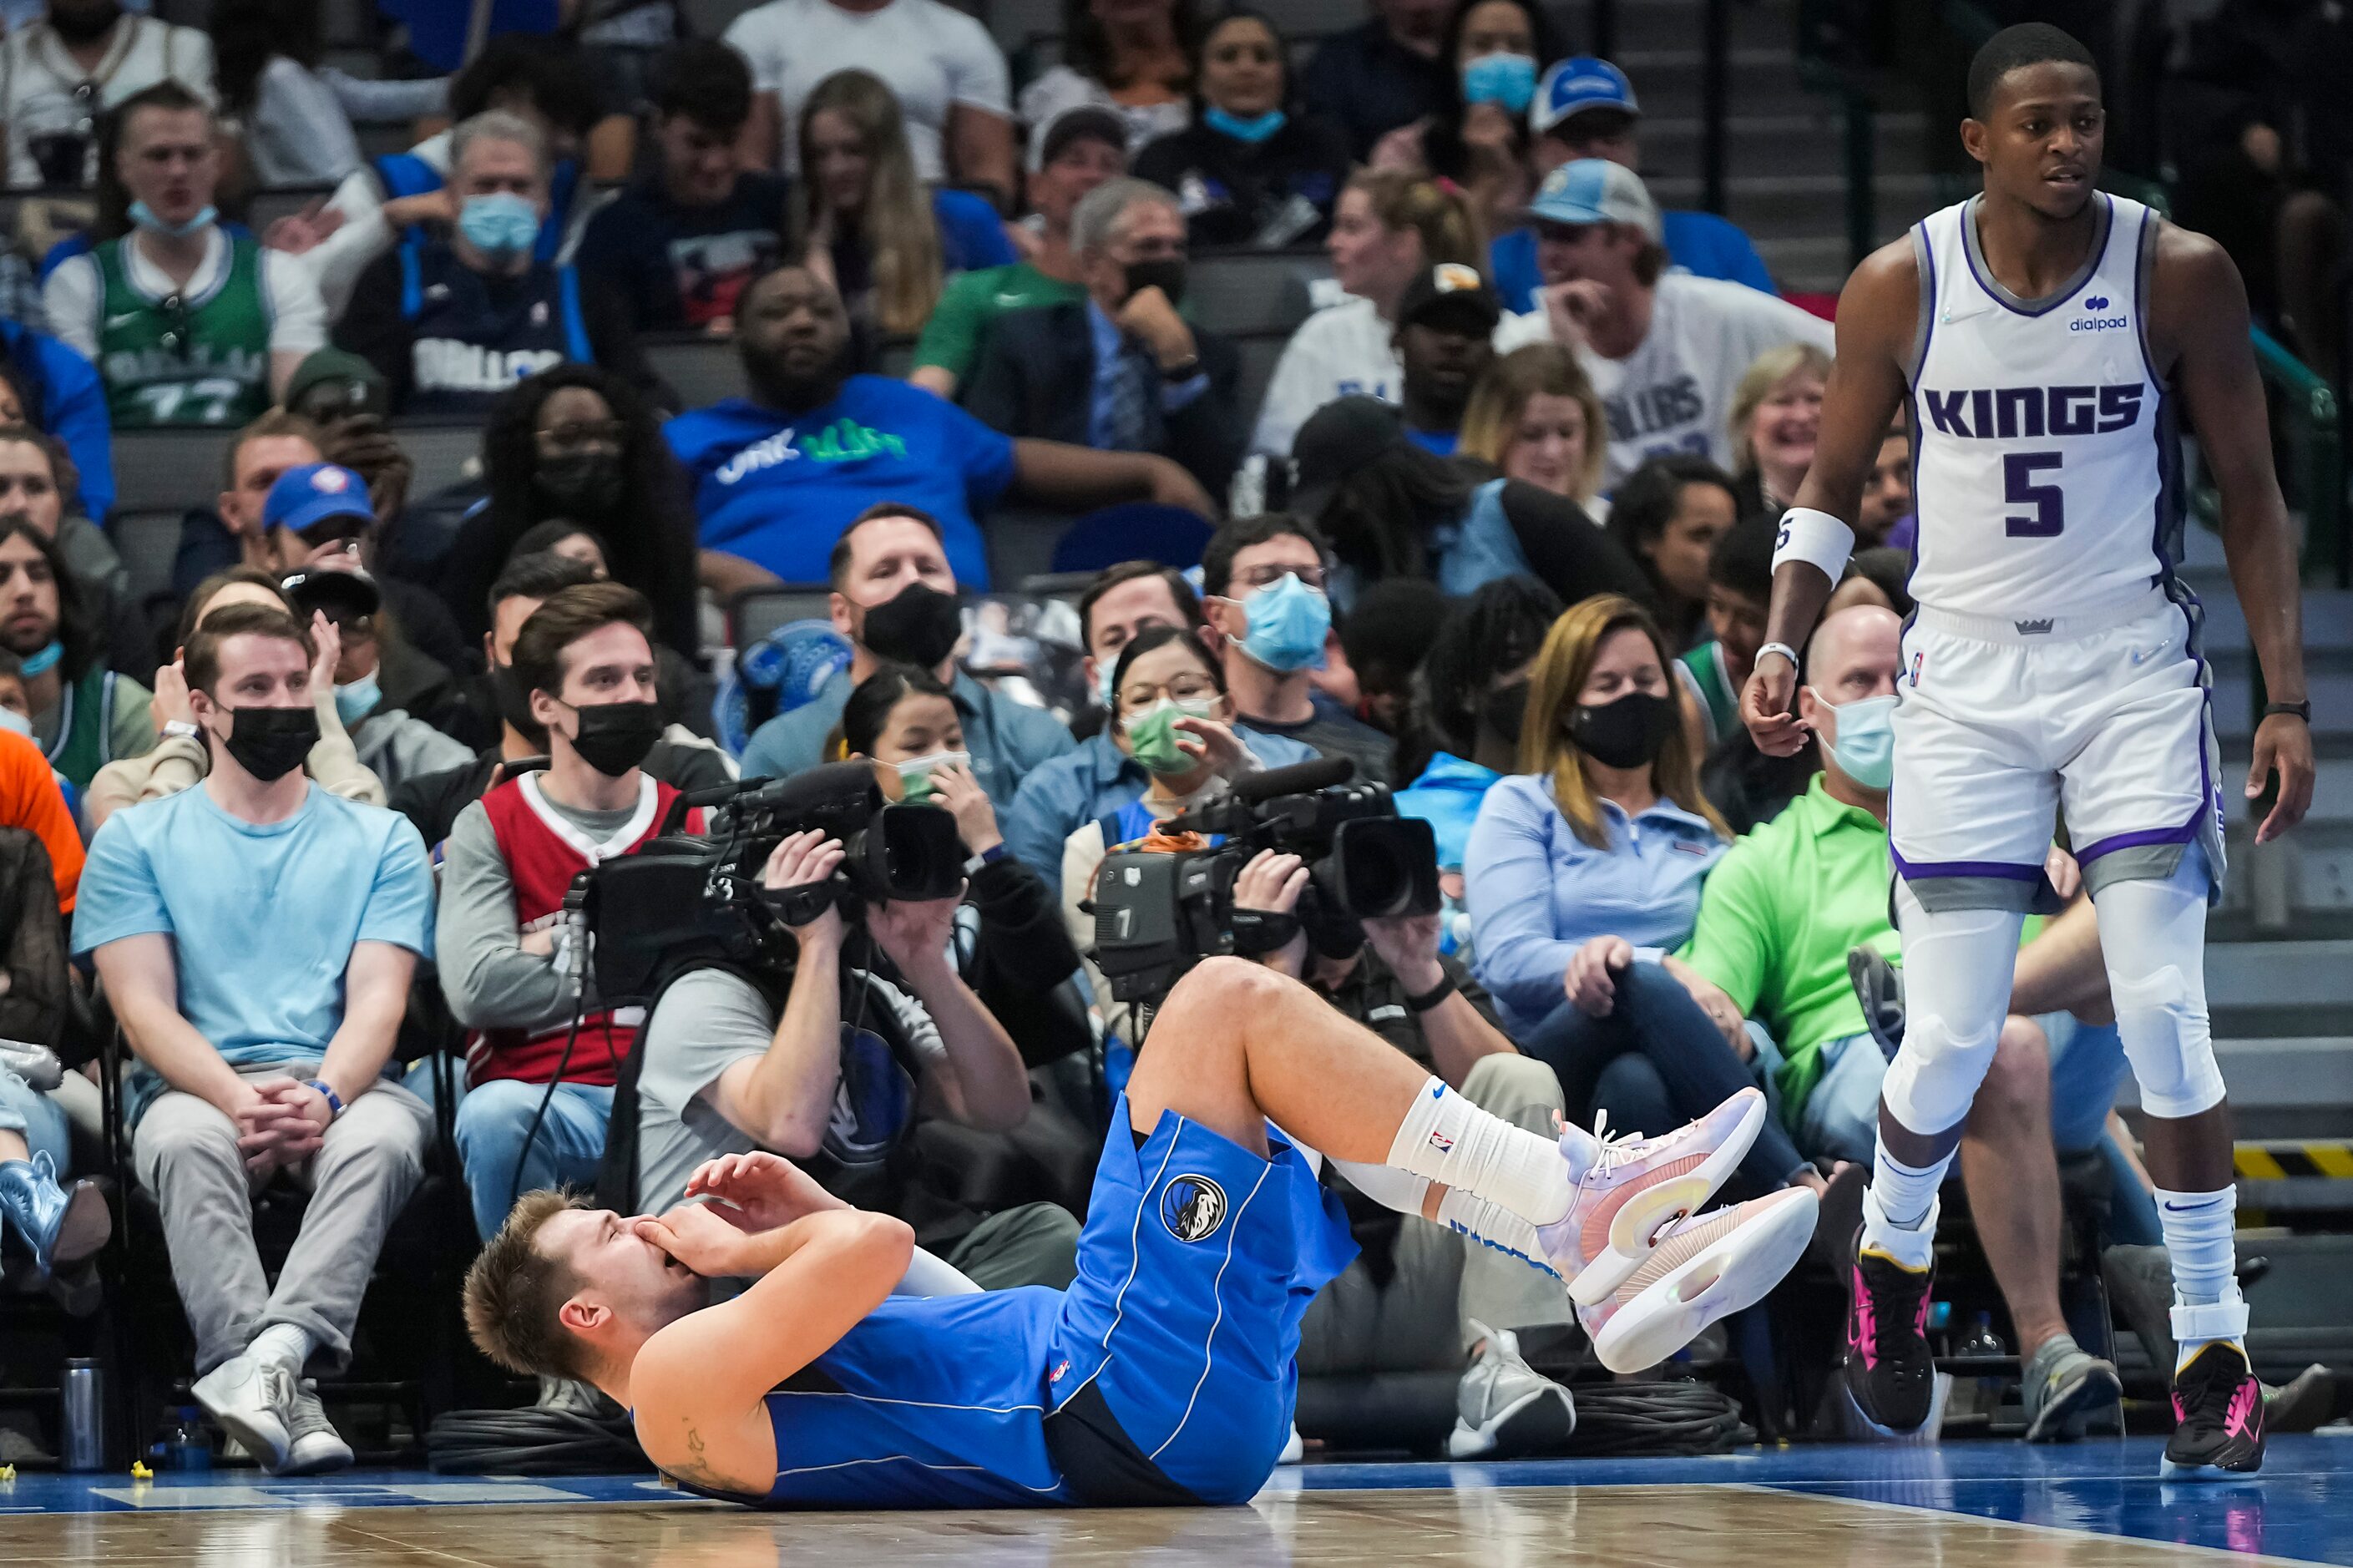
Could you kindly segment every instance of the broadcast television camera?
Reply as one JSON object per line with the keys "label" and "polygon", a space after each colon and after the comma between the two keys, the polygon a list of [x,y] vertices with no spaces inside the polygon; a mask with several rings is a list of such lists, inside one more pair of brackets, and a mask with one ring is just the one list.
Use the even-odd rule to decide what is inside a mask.
{"label": "broadcast television camera", "polygon": [[[589,873],[583,915],[593,932],[597,994],[608,1002],[649,1000],[671,975],[713,963],[762,969],[789,956],[791,945],[782,928],[814,920],[829,901],[854,921],[872,901],[934,900],[955,896],[961,888],[965,856],[953,815],[933,805],[886,805],[869,763],[850,762],[814,768],[782,780],[751,779],[683,794],[674,801],[661,831],[637,854],[605,862]],[[840,840],[845,858],[827,883],[775,894],[760,885],[764,864],[783,838],[810,829]],[[708,814],[704,835],[682,833],[687,813],[700,806]]]}
{"label": "broadcast television camera", "polygon": [[1352,783],[1354,765],[1345,759],[1322,759],[1246,776],[1227,796],[1163,823],[1164,833],[1190,832],[1222,838],[1212,849],[1178,851],[1120,850],[1107,855],[1095,878],[1091,905],[1095,922],[1094,962],[1121,1002],[1155,1004],[1200,958],[1237,951],[1233,883],[1244,866],[1263,848],[1300,855],[1311,871],[1295,912],[1314,948],[1331,957],[1347,956],[1362,945],[1361,920],[1437,913],[1440,907],[1434,840],[1428,822],[1398,817],[1387,785]]}

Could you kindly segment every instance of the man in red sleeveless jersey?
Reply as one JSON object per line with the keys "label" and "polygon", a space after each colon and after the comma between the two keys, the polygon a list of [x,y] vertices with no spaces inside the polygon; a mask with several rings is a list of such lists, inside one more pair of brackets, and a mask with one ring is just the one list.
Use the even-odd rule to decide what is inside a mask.
{"label": "man in red sleeveless jersey", "polygon": [[598,863],[635,852],[656,834],[678,791],[648,774],[641,764],[661,731],[649,605],[634,589],[597,582],[555,592],[524,622],[512,647],[512,667],[548,739],[549,768],[511,778],[460,813],[445,846],[438,937],[441,982],[456,1018],[469,1027],[466,1097],[456,1116],[456,1135],[479,1228],[485,1238],[498,1230],[517,1191],[593,1182],[605,1147],[617,1070],[633,1045],[643,1009],[602,1007],[564,918],[563,902],[575,877]]}

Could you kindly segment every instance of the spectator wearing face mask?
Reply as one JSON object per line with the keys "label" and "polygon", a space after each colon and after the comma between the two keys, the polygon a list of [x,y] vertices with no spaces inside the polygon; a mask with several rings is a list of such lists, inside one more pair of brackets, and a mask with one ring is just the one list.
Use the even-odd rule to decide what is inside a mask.
{"label": "spectator wearing face mask", "polygon": [[[408,778],[391,795],[390,806],[410,819],[428,846],[438,847],[448,838],[459,814],[508,777],[512,764],[548,755],[551,745],[545,729],[533,714],[528,692],[513,668],[513,649],[522,626],[542,605],[560,592],[600,581],[596,570],[579,560],[553,553],[522,554],[509,563],[488,594],[491,629],[482,639],[491,705],[498,726],[494,741],[462,766]],[[641,764],[649,775],[679,790],[697,790],[728,782],[734,772],[723,752],[674,722],[664,729]],[[661,650],[656,647],[659,693]]]}
{"label": "spectator wearing face mask", "polygon": [[607,284],[639,331],[730,331],[744,285],[774,265],[784,250],[788,185],[775,174],[740,168],[734,151],[752,110],[752,76],[742,56],[721,42],[705,39],[677,43],[658,57],[654,65],[651,128],[658,165],[646,180],[624,191],[590,218],[575,258],[582,275]]}
{"label": "spectator wearing face mask", "polygon": [[1373,16],[1363,24],[1322,40],[1301,75],[1301,95],[1308,111],[1337,124],[1347,137],[1352,159],[1367,160],[1377,143],[1392,130],[1438,116],[1448,104],[1451,82],[1440,53],[1451,9],[1448,0],[1372,0]]}
{"label": "spectator wearing face mask", "polygon": [[1821,403],[1831,365],[1830,355],[1808,343],[1788,343],[1767,352],[1746,370],[1736,390],[1728,419],[1737,449],[1735,468],[1739,511],[1743,517],[1764,515],[1777,520],[1792,502],[1811,463],[1820,428]]}
{"label": "spectator wearing face mask", "polygon": [[1403,127],[1385,136],[1370,155],[1373,167],[1417,168],[1465,188],[1486,232],[1497,232],[1526,200],[1531,183],[1527,113],[1543,65],[1565,54],[1551,22],[1531,0],[1458,0],[1442,41],[1440,57],[1450,68],[1448,100],[1431,119]]}
{"label": "spectator wearing face mask", "polygon": [[[575,877],[599,863],[638,852],[662,828],[679,792],[644,773],[643,762],[660,733],[648,607],[640,595],[620,584],[593,584],[555,593],[521,626],[512,654],[516,679],[547,739],[549,766],[508,780],[460,812],[444,849],[436,940],[441,982],[453,1016],[467,1027],[467,1089],[454,1129],[479,1234],[494,1236],[516,1194],[566,1183],[591,1184],[604,1151],[616,1074],[635,1043],[640,1013],[598,1005],[590,980],[575,966],[563,907]],[[684,826],[701,831],[699,811]]]}
{"label": "spectator wearing face mask", "polygon": [[[258,605],[297,615],[292,602],[272,575],[253,567],[237,566],[206,578],[185,601],[171,661],[157,669],[153,704],[161,736],[153,749],[141,756],[117,759],[100,769],[83,795],[83,816],[93,832],[122,807],[172,795],[203,782],[211,760],[190,704],[184,661],[186,643],[208,613],[238,605]],[[308,776],[333,795],[369,805],[385,805],[387,794],[382,782],[362,763],[340,717],[333,678],[342,655],[338,630],[325,616],[312,616],[308,625],[318,651],[309,683],[318,721],[320,737],[301,763]]]}
{"label": "spectator wearing face mask", "polygon": [[900,105],[881,78],[868,70],[849,68],[824,79],[807,96],[797,123],[800,165],[791,254],[835,284],[856,321],[889,336],[910,336],[923,329],[950,273],[1010,264],[1017,258],[993,205],[983,196],[945,187],[925,190],[916,176]]}
{"label": "spectator wearing face mask", "polygon": [[567,364],[533,375],[503,394],[491,408],[482,435],[486,499],[459,527],[438,573],[439,594],[470,645],[490,629],[485,608],[490,586],[527,531],[555,518],[567,520],[603,540],[610,575],[644,595],[654,606],[657,643],[690,657],[701,648],[695,599],[695,531],[682,474],[662,437],[653,412],[629,385],[595,366]]}
{"label": "spectator wearing face mask", "polygon": [[[1697,788],[1694,752],[1678,712],[1668,652],[1652,621],[1628,599],[1602,595],[1569,609],[1551,628],[1530,672],[1515,773],[1487,790],[1466,846],[1462,870],[1479,975],[1522,1049],[1557,1072],[1572,1117],[1599,1105],[1634,1127],[1672,1124],[1675,1108],[1704,1099],[1711,1107],[1755,1085],[1744,1015],[1716,985],[1667,952],[1688,938],[1699,909],[1701,884],[1730,837]],[[1768,1118],[1739,1169],[1753,1185],[1767,1192],[1795,1181],[1821,1185],[1779,1126]],[[1665,1084],[1669,1106],[1657,1106],[1657,1083]],[[1610,1070],[1627,1056],[1643,1066]]]}
{"label": "spectator wearing face mask", "polygon": [[105,668],[102,636],[57,543],[23,516],[0,517],[0,646],[21,659],[26,690],[33,713],[33,735],[55,770],[79,789],[86,788],[100,768],[115,758],[143,754],[155,743],[156,729],[146,688]]}
{"label": "spectator wearing face mask", "polygon": [[763,724],[745,748],[742,764],[746,776],[786,777],[823,762],[825,744],[852,689],[882,662],[903,663],[930,672],[952,691],[974,776],[994,802],[1008,805],[1029,772],[1074,745],[1067,730],[1051,714],[987,688],[957,667],[954,653],[963,629],[944,531],[938,521],[911,507],[883,503],[855,518],[833,546],[828,565],[832,625],[853,644],[852,663],[833,675],[807,702]]}
{"label": "spectator wearing face mask", "polygon": [[1213,507],[1198,484],[1176,463],[1151,454],[1101,452],[1045,439],[1008,439],[963,411],[906,384],[851,372],[850,329],[839,295],[808,268],[786,266],[755,281],[746,291],[737,338],[750,395],[672,418],[664,432],[694,486],[704,584],[723,597],[744,588],[825,580],[831,551],[850,520],[879,502],[905,503],[937,519],[955,583],[986,589],[989,577],[977,519],[1009,489],[1041,504],[1082,510],[1131,500],[1150,500],[1209,515]]}
{"label": "spectator wearing face mask", "polygon": [[1531,484],[1501,477],[1482,480],[1464,464],[1448,462],[1411,438],[1396,411],[1367,398],[1348,398],[1318,412],[1301,431],[1293,457],[1297,479],[1292,507],[1296,515],[1314,517],[1334,542],[1340,568],[1335,587],[1345,604],[1364,586],[1395,577],[1428,577],[1451,595],[1465,595],[1499,576],[1532,574],[1569,603],[1603,592],[1650,597],[1644,575],[1624,549],[1564,498]]}
{"label": "spectator wearing face mask", "polygon": [[1341,193],[1325,245],[1336,282],[1351,298],[1310,315],[1286,343],[1269,384],[1250,447],[1257,454],[1287,455],[1299,427],[1313,412],[1343,396],[1367,395],[1395,404],[1402,397],[1402,369],[1396,342],[1399,303],[1409,285],[1443,265],[1476,268],[1478,258],[1472,217],[1461,194],[1410,170],[1365,170],[1353,174]]}
{"label": "spectator wearing face mask", "polygon": [[44,286],[44,310],[62,342],[92,360],[105,385],[113,429],[239,426],[271,406],[301,359],[325,341],[324,308],[309,279],[288,257],[263,249],[250,235],[226,231],[213,204],[220,172],[215,123],[206,100],[168,80],[132,97],[118,110],[114,170],[129,197],[128,232],[58,263]]}
{"label": "spectator wearing face mask", "polygon": [[449,183],[438,195],[450,226],[446,236],[387,253],[369,264],[335,332],[336,344],[368,360],[389,383],[393,412],[480,416],[513,384],[565,362],[595,364],[647,390],[655,384],[626,319],[606,290],[586,286],[574,267],[538,260],[534,247],[551,211],[547,144],[533,123],[507,110],[489,110],[459,125],[452,133]]}
{"label": "spectator wearing face mask", "polygon": [[465,745],[396,704],[385,690],[383,650],[376,630],[382,602],[375,580],[345,555],[286,578],[281,584],[299,618],[323,617],[336,631],[336,658],[331,668],[332,701],[341,726],[349,733],[359,761],[389,790],[411,777],[463,765],[471,756]]}
{"label": "spectator wearing face mask", "polygon": [[1799,342],[1829,353],[1834,346],[1831,324],[1795,306],[1738,284],[1669,272],[1657,209],[1639,176],[1613,161],[1589,159],[1562,164],[1548,174],[1525,214],[1537,235],[1537,262],[1544,279],[1539,309],[1506,321],[1495,339],[1500,352],[1547,340],[1575,352],[1608,410],[1610,440],[1605,483],[1611,488],[1648,458],[1668,454],[1700,455],[1725,468],[1735,458],[1730,411],[1740,378],[1765,352]]}
{"label": "spectator wearing face mask", "polygon": [[1284,42],[1270,20],[1256,13],[1230,9],[1204,32],[1198,47],[1195,76],[1198,104],[1192,125],[1149,143],[1135,157],[1135,174],[1176,193],[1193,246],[1283,248],[1323,236],[1351,163],[1344,138],[1335,127],[1298,111],[1292,100]]}
{"label": "spectator wearing face mask", "polygon": [[1298,741],[1325,757],[1344,757],[1354,764],[1359,781],[1388,782],[1390,738],[1346,714],[1315,689],[1313,676],[1323,665],[1333,616],[1326,593],[1333,568],[1326,542],[1313,524],[1293,515],[1275,513],[1231,521],[1219,529],[1202,552],[1203,601],[1225,689],[1232,699],[1231,719],[1259,733]]}
{"label": "spectator wearing face mask", "polygon": [[1531,344],[1495,359],[1476,383],[1462,416],[1455,454],[1484,463],[1508,479],[1521,480],[1575,502],[1589,518],[1606,517],[1608,501],[1599,492],[1606,453],[1604,417],[1599,397],[1572,354],[1554,344]]}
{"label": "spectator wearing face mask", "polygon": [[[1639,173],[1638,128],[1640,111],[1631,85],[1615,64],[1589,56],[1575,56],[1546,70],[1529,110],[1535,174],[1540,179],[1562,163],[1586,159],[1608,160]],[[1672,268],[1694,276],[1735,281],[1768,294],[1776,291],[1771,278],[1747,236],[1724,217],[1703,211],[1668,209],[1660,213],[1661,238]],[[1535,310],[1543,280],[1537,264],[1535,233],[1521,225],[1495,237],[1490,251],[1496,286],[1510,310]]]}
{"label": "spectator wearing face mask", "polygon": [[1046,438],[1101,450],[1154,453],[1180,464],[1209,493],[1222,491],[1240,455],[1242,428],[1238,401],[1239,355],[1230,342],[1187,324],[1176,309],[1184,295],[1187,234],[1175,200],[1164,187],[1126,177],[1100,186],[1081,202],[1072,219],[1072,243],[1089,297],[1083,304],[1051,305],[1009,316],[997,324],[965,397],[972,415],[1008,437]]}
{"label": "spectator wearing face mask", "polygon": [[[1083,592],[1078,606],[1089,686],[1107,719],[1101,728],[1065,754],[1050,759],[1029,773],[1001,819],[1010,851],[1049,879],[1059,879],[1063,843],[1075,829],[1128,805],[1145,792],[1154,775],[1122,742],[1117,730],[1118,695],[1113,678],[1120,655],[1130,642],[1155,628],[1180,628],[1200,639],[1207,632],[1201,605],[1182,571],[1139,560],[1105,568]],[[1235,734],[1266,767],[1311,761],[1319,753],[1303,742],[1235,726]]]}
{"label": "spectator wearing face mask", "polygon": [[0,515],[22,518],[54,542],[94,622],[104,630],[110,666],[142,670],[152,661],[143,620],[131,611],[127,569],[105,533],[74,505],[78,476],[71,459],[58,442],[22,424],[0,424]]}
{"label": "spectator wearing face mask", "polygon": [[[448,86],[448,118],[459,126],[494,108],[520,117],[535,128],[549,157],[545,213],[530,247],[535,259],[551,263],[568,258],[598,201],[578,165],[578,150],[600,115],[596,90],[577,53],[539,37],[507,33],[491,38]],[[459,212],[447,187],[455,157],[455,131],[439,132],[405,153],[378,156],[345,178],[321,211],[284,216],[270,226],[265,237],[269,247],[301,258],[336,321],[349,310],[361,276],[371,263],[397,245],[421,250],[428,237],[425,225],[455,223]]]}
{"label": "spectator wearing face mask", "polygon": [[1196,49],[1205,24],[1195,0],[1063,0],[1061,58],[1020,89],[1018,114],[1035,138],[1048,132],[1062,115],[1081,107],[1111,112],[1120,124],[1122,152],[1139,150],[1155,138],[1183,130],[1191,121]]}
{"label": "spectator wearing face mask", "polygon": [[6,142],[8,185],[16,189],[89,187],[97,178],[99,119],[150,88],[169,80],[200,102],[210,102],[215,69],[212,47],[203,32],[151,16],[128,15],[117,0],[48,0],[39,18],[18,27],[0,46],[0,79],[7,82],[0,124]]}
{"label": "spectator wearing face mask", "polygon": [[997,323],[1009,314],[1036,307],[1079,303],[1088,297],[1079,260],[1071,243],[1071,224],[1077,206],[1089,193],[1125,173],[1124,126],[1118,114],[1105,108],[1083,103],[1062,111],[1044,126],[1039,140],[1039,153],[1026,187],[1039,224],[1030,255],[1012,264],[965,271],[949,279],[916,344],[910,383],[946,398],[955,398],[978,363]]}

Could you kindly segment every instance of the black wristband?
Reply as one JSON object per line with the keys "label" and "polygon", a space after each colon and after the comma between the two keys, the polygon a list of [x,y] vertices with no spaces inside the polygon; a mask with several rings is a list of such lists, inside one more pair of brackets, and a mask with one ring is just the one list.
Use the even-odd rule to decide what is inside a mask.
{"label": "black wristband", "polygon": [[1418,995],[1409,995],[1404,999],[1408,1007],[1417,1014],[1428,1013],[1459,990],[1456,977],[1450,972],[1444,972],[1440,983],[1429,991]]}
{"label": "black wristband", "polygon": [[2295,702],[2272,702],[2267,704],[2263,711],[2263,718],[2283,715],[2295,716],[2309,724],[2311,712],[2309,699]]}
{"label": "black wristband", "polygon": [[1256,958],[1275,952],[1289,945],[1301,932],[1301,923],[1294,913],[1237,908],[1232,910],[1229,924],[1231,949],[1236,955]]}

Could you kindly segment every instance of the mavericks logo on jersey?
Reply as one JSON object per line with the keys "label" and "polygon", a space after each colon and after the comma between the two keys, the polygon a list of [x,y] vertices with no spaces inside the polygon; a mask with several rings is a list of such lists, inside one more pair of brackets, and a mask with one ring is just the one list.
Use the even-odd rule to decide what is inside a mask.
{"label": "mavericks logo on jersey", "polygon": [[904,460],[908,454],[904,438],[844,417],[806,437],[794,426],[745,447],[715,471],[713,478],[722,485],[731,485],[759,470],[805,458],[819,462],[846,463],[885,455]]}
{"label": "mavericks logo on jersey", "polygon": [[1227,1197],[1219,1184],[1203,1174],[1183,1174],[1172,1179],[1164,1189],[1160,1210],[1164,1225],[1176,1239],[1188,1243],[1205,1240],[1218,1229],[1227,1214]]}

